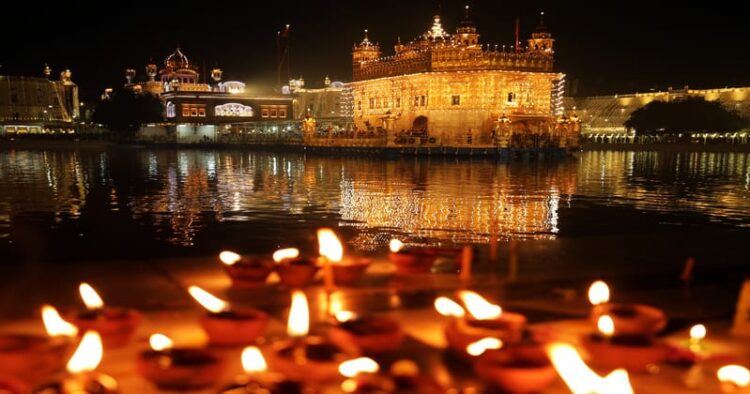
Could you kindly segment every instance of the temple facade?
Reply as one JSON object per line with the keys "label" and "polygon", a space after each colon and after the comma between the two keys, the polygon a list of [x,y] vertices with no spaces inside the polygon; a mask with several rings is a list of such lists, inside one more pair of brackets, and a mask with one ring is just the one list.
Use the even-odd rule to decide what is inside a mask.
{"label": "temple facade", "polygon": [[564,116],[562,102],[565,75],[553,71],[554,57],[554,38],[542,21],[527,42],[527,48],[482,45],[478,31],[471,21],[467,7],[465,16],[453,34],[442,28],[440,16],[434,16],[432,25],[425,33],[408,43],[396,42],[394,55],[384,56],[379,45],[371,40],[366,30],[364,40],[354,46],[352,54],[353,78],[350,103],[356,128],[387,137],[388,145],[489,146],[506,148],[543,147],[574,148],[578,146],[579,123],[576,118]]}

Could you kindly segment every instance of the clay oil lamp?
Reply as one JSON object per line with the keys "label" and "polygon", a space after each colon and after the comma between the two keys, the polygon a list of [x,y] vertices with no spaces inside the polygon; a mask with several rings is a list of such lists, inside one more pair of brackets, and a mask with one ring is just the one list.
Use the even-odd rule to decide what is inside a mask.
{"label": "clay oil lamp", "polygon": [[209,387],[216,383],[225,369],[225,361],[206,349],[182,347],[174,347],[171,339],[161,334],[155,334],[150,337],[150,349],[142,351],[138,356],[137,363],[137,369],[142,376],[162,390],[195,390]]}
{"label": "clay oil lamp", "polygon": [[335,314],[337,323],[329,329],[329,339],[334,343],[345,349],[352,349],[357,352],[365,354],[377,354],[386,353],[399,349],[404,339],[404,334],[397,322],[390,318],[375,316],[360,316],[348,311],[340,311]]}
{"label": "clay oil lamp", "polygon": [[267,314],[259,310],[251,308],[230,308],[227,302],[216,297],[197,286],[190,286],[188,290],[191,296],[209,312],[200,318],[199,322],[208,337],[210,344],[218,346],[241,346],[253,344],[263,335],[268,324],[269,318]]}
{"label": "clay oil lamp", "polygon": [[103,356],[103,346],[101,337],[95,331],[89,331],[84,334],[78,347],[66,365],[67,374],[59,379],[38,388],[33,392],[40,394],[105,394],[118,392],[118,383],[114,378],[96,371]]}
{"label": "clay oil lamp", "polygon": [[389,244],[390,253],[389,254],[389,260],[395,264],[397,272],[401,274],[412,274],[429,273],[432,267],[439,256],[437,252],[429,248],[405,248],[404,243],[397,239],[392,239]]}
{"label": "clay oil lamp", "polygon": [[31,382],[54,374],[63,370],[70,351],[73,345],[73,341],[78,331],[76,327],[62,319],[55,308],[45,305],[42,309],[42,317],[48,336],[28,334],[6,334],[0,335],[0,373]]}
{"label": "clay oil lamp", "polygon": [[547,350],[549,358],[558,374],[569,388],[572,393],[579,394],[634,394],[627,371],[623,369],[616,369],[606,376],[602,377],[588,367],[582,359],[576,349],[570,345],[561,343],[556,343],[549,346]]}
{"label": "clay oil lamp", "polygon": [[295,248],[288,248],[275,251],[273,255],[273,259],[276,264],[275,269],[282,284],[290,288],[302,288],[312,282],[319,269],[316,259],[305,257],[299,257],[299,250]]}
{"label": "clay oil lamp", "polygon": [[291,339],[275,342],[268,354],[268,360],[273,370],[281,373],[289,379],[310,382],[317,384],[338,379],[338,366],[341,361],[351,358],[352,354],[321,337],[315,336],[308,336],[309,328],[309,310],[306,295],[298,290],[293,293],[287,328],[287,332]]}
{"label": "clay oil lamp", "polygon": [[288,379],[281,374],[268,371],[267,364],[263,355],[259,348],[253,346],[244,348],[241,356],[241,360],[244,374],[236,378],[233,383],[221,390],[221,394],[302,394],[304,391],[304,387],[301,382]]}
{"label": "clay oil lamp", "polygon": [[466,308],[446,297],[440,297],[435,300],[435,308],[441,315],[453,317],[445,329],[445,335],[450,349],[462,356],[468,356],[466,350],[469,345],[486,337],[497,338],[507,343],[517,342],[521,340],[526,323],[526,319],[522,314],[503,312],[501,307],[491,303],[473,291],[463,290],[458,293]]}
{"label": "clay oil lamp", "polygon": [[589,300],[593,306],[591,313],[591,319],[595,324],[602,315],[607,315],[611,317],[617,329],[619,334],[650,335],[654,335],[663,330],[667,323],[667,318],[665,314],[662,310],[647,305],[639,304],[624,304],[610,303],[610,288],[602,281],[596,281],[590,286],[588,294]]}
{"label": "clay oil lamp", "polygon": [[513,393],[529,393],[542,391],[554,381],[557,375],[543,347],[537,344],[521,344],[502,349],[502,341],[488,337],[473,343],[467,347],[467,353],[475,357],[473,361],[474,370],[479,378],[499,388],[504,392]]}
{"label": "clay oil lamp", "polygon": [[132,309],[105,307],[104,303],[102,299],[92,286],[86,283],[81,283],[79,287],[79,292],[87,310],[74,316],[73,323],[78,327],[79,332],[96,331],[100,335],[105,347],[110,348],[118,348],[127,345],[131,339],[142,319],[142,317],[140,313]]}
{"label": "clay oil lamp", "polygon": [[582,341],[583,346],[591,356],[593,361],[600,366],[608,368],[624,368],[630,371],[646,371],[647,366],[663,362],[669,354],[669,348],[662,342],[650,336],[631,334],[615,334],[615,325],[612,318],[607,315],[602,315],[598,322],[598,332],[584,337]]}
{"label": "clay oil lamp", "polygon": [[255,288],[265,284],[267,278],[274,268],[274,263],[272,260],[259,257],[244,257],[236,253],[229,251],[224,251],[219,254],[219,258],[223,265],[232,282],[232,286],[236,288]]}
{"label": "clay oil lamp", "polygon": [[344,257],[344,249],[342,244],[334,232],[328,228],[322,228],[317,231],[317,236],[319,245],[320,263],[323,266],[325,287],[328,292],[332,292],[336,284],[344,285],[348,285],[358,280],[364,273],[370,264],[370,260],[365,258],[349,256]]}
{"label": "clay oil lamp", "polygon": [[737,365],[727,365],[718,369],[717,373],[717,377],[720,383],[721,393],[746,393],[750,392],[750,371],[745,367]]}

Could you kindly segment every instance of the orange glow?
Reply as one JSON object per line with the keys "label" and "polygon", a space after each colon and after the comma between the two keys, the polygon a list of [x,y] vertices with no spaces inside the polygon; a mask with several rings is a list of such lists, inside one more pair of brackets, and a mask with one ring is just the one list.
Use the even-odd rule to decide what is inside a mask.
{"label": "orange glow", "polygon": [[242,366],[245,373],[250,374],[266,372],[267,370],[267,364],[263,355],[259,348],[254,346],[251,346],[244,348],[241,357]]}
{"label": "orange glow", "polygon": [[392,239],[389,244],[389,248],[391,252],[396,253],[400,251],[404,246],[403,242],[397,239]]}
{"label": "orange glow", "polygon": [[741,388],[746,387],[750,385],[750,372],[747,368],[737,365],[728,365],[720,368],[717,372],[717,376],[720,382],[725,383],[729,383]]}
{"label": "orange glow", "polygon": [[279,263],[286,259],[291,259],[299,257],[299,250],[295,248],[286,248],[284,249],[280,249],[273,253],[272,257],[275,262]]}
{"label": "orange glow", "polygon": [[317,231],[317,235],[319,246],[319,254],[324,257],[325,257],[331,262],[340,262],[343,258],[343,246],[333,230],[326,228],[322,228]]}
{"label": "orange glow", "polygon": [[228,266],[234,265],[235,264],[241,259],[240,255],[234,252],[230,251],[223,251],[219,254],[219,258],[222,263]]}
{"label": "orange glow", "polygon": [[369,358],[365,357],[361,357],[356,359],[345,361],[340,364],[338,369],[341,374],[346,377],[352,378],[362,373],[375,373],[379,371],[379,365],[373,360]]}
{"label": "orange glow", "polygon": [[94,310],[103,309],[104,303],[102,299],[92,286],[84,282],[79,285],[79,292],[84,303],[89,310]]}
{"label": "orange glow", "polygon": [[434,303],[435,309],[442,315],[448,317],[453,317],[460,318],[465,316],[465,311],[463,307],[457,303],[450,299],[446,297],[438,297]]}
{"label": "orange glow", "polygon": [[603,378],[590,369],[581,358],[575,348],[567,344],[557,343],[551,345],[547,348],[547,352],[553,365],[560,376],[569,388],[573,394],[633,394],[633,390],[627,372],[623,369],[618,369]]}
{"label": "orange glow", "polygon": [[165,335],[157,333],[150,336],[149,340],[150,346],[153,350],[158,351],[162,351],[170,349],[173,347],[173,342],[170,338]]}
{"label": "orange glow", "polygon": [[610,291],[608,286],[605,282],[601,281],[596,281],[589,287],[588,296],[589,300],[592,305],[598,305],[603,304],[609,302],[610,296]]}
{"label": "orange glow", "polygon": [[502,310],[500,306],[490,303],[480,295],[472,291],[466,290],[459,292],[459,295],[470,314],[477,320],[486,320],[495,319],[501,316]]}
{"label": "orange glow", "polygon": [[78,331],[77,327],[61,318],[57,310],[53,307],[49,305],[44,305],[42,308],[42,319],[47,333],[50,337],[63,336],[73,337],[77,335]]}
{"label": "orange glow", "polygon": [[499,349],[503,346],[503,342],[500,339],[491,337],[486,337],[468,345],[466,349],[467,353],[473,356],[479,356],[483,354],[486,350],[493,349]]}
{"label": "orange glow", "polygon": [[101,361],[103,354],[103,347],[100,335],[94,331],[90,331],[85,333],[78,347],[69,361],[66,368],[69,373],[75,374],[94,371],[98,366]]}
{"label": "orange glow", "polygon": [[613,336],[615,331],[614,322],[610,316],[607,315],[603,315],[598,318],[597,327],[600,333],[605,336],[609,337]]}
{"label": "orange glow", "polygon": [[293,292],[291,305],[287,328],[287,332],[289,336],[297,338],[306,336],[309,331],[309,310],[307,298],[302,291],[297,290]]}
{"label": "orange glow", "polygon": [[190,286],[188,290],[191,296],[207,310],[213,313],[219,313],[228,310],[228,303],[214,296],[208,292],[197,286]]}
{"label": "orange glow", "polygon": [[692,342],[697,343],[704,339],[707,333],[706,327],[702,324],[699,324],[692,326],[690,330],[690,337]]}

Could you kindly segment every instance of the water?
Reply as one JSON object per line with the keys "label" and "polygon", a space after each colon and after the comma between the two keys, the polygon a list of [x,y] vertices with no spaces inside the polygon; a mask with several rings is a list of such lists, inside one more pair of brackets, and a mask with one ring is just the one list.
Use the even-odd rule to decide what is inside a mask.
{"label": "water", "polygon": [[591,240],[592,247],[600,237],[629,237],[653,234],[688,234],[699,239],[703,233],[750,236],[750,153],[676,153],[589,151],[570,161],[540,163],[535,161],[499,163],[494,160],[469,160],[446,158],[384,160],[362,157],[328,157],[232,150],[158,150],[114,149],[106,150],[0,150],[0,258],[4,261],[30,261],[106,260],[213,254],[227,247],[245,252],[262,252],[293,244],[312,249],[314,230],[322,225],[336,227],[353,249],[381,250],[394,235],[410,243],[440,245],[471,243],[486,244],[493,240]]}

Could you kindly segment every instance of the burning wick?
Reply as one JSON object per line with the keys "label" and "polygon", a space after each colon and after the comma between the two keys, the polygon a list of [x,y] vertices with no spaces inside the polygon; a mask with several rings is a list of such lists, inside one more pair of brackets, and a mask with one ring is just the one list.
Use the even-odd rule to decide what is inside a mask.
{"label": "burning wick", "polygon": [[707,333],[706,327],[702,324],[698,324],[691,327],[689,335],[690,335],[690,346],[691,350],[695,351],[699,350],[701,346],[701,342],[705,337]]}
{"label": "burning wick", "polygon": [[598,318],[597,327],[599,331],[606,339],[610,339],[614,334],[615,330],[614,323],[613,319],[608,315],[603,315]]}
{"label": "burning wick", "polygon": [[717,376],[721,384],[722,392],[727,393],[735,392],[740,389],[750,386],[750,372],[747,368],[737,365],[728,365],[720,368],[717,372]]}
{"label": "burning wick", "polygon": [[434,303],[435,308],[440,314],[444,316],[449,317],[461,318],[465,316],[465,310],[462,306],[450,299],[446,297],[438,297]]}
{"label": "burning wick", "polygon": [[605,282],[601,281],[595,281],[590,287],[588,293],[588,297],[591,304],[595,306],[603,304],[609,302],[610,296],[610,290],[608,286]]}
{"label": "burning wick", "polygon": [[392,253],[396,253],[400,252],[403,247],[405,246],[403,242],[397,239],[392,239],[389,243],[389,248]]}
{"label": "burning wick", "polygon": [[50,337],[58,337],[62,336],[67,337],[74,337],[78,334],[78,330],[76,326],[64,320],[55,308],[49,305],[44,305],[42,308],[42,317],[46,331]]}
{"label": "burning wick", "polygon": [[467,353],[473,356],[481,356],[486,350],[493,349],[499,349],[504,345],[501,339],[490,337],[486,337],[468,345],[466,349]]}
{"label": "burning wick", "polygon": [[88,310],[93,311],[97,311],[103,309],[104,303],[102,299],[92,286],[84,282],[79,285],[79,291],[80,295]]}
{"label": "burning wick", "polygon": [[273,253],[272,257],[275,263],[280,263],[284,260],[289,259],[293,259],[298,257],[300,253],[298,249],[294,248],[286,248],[284,249],[280,249]]}
{"label": "burning wick", "polygon": [[628,373],[623,369],[619,369],[615,370],[603,378],[590,369],[581,358],[577,351],[571,345],[558,343],[548,347],[547,352],[553,365],[560,376],[569,388],[573,394],[633,394],[632,386],[630,385]]}
{"label": "burning wick", "polygon": [[229,310],[228,303],[214,296],[210,293],[197,286],[190,286],[188,290],[191,296],[207,310],[213,313],[217,314],[222,312],[226,312]]}
{"label": "burning wick", "polygon": [[499,318],[502,313],[502,308],[499,306],[491,303],[478,294],[472,291],[465,290],[460,292],[459,295],[472,317],[478,320],[490,320]]}
{"label": "burning wick", "polygon": [[223,251],[219,254],[219,258],[222,263],[228,266],[231,266],[235,264],[239,261],[241,260],[241,256],[238,254],[234,252],[230,251]]}
{"label": "burning wick", "polygon": [[165,335],[157,333],[150,336],[149,341],[150,346],[154,351],[161,352],[169,351],[174,346],[173,342],[170,338]]}
{"label": "burning wick", "polygon": [[355,377],[362,373],[377,373],[380,369],[378,364],[372,359],[365,357],[362,357],[351,360],[345,361],[340,364],[338,369],[341,374],[346,377],[351,378]]}
{"label": "burning wick", "polygon": [[245,373],[251,376],[257,375],[263,373],[267,371],[267,364],[263,355],[258,347],[252,346],[244,348],[241,357],[241,361],[243,369]]}

